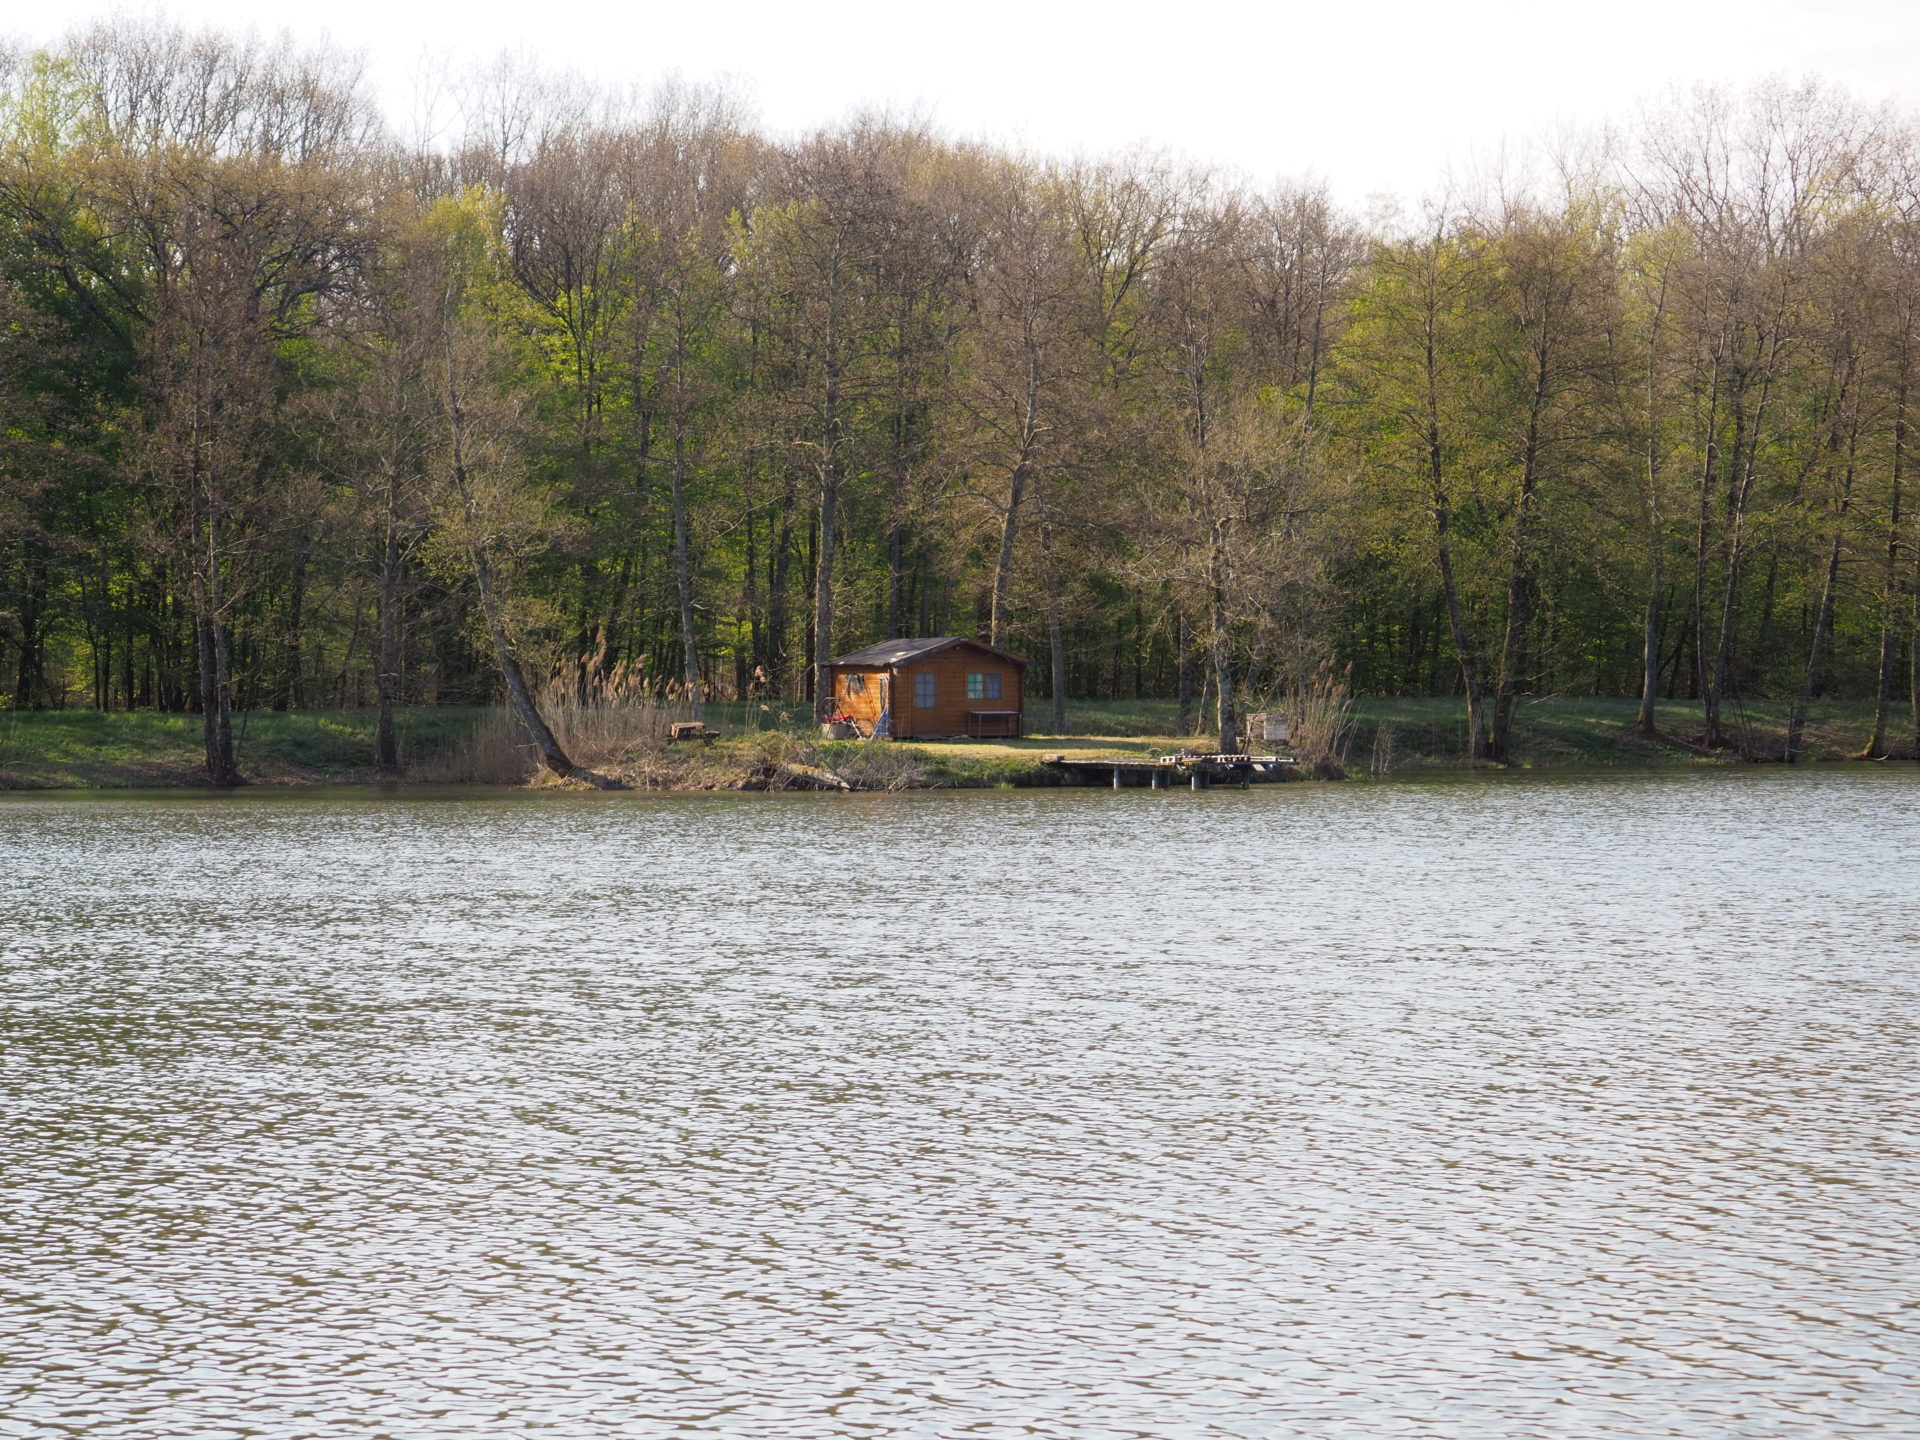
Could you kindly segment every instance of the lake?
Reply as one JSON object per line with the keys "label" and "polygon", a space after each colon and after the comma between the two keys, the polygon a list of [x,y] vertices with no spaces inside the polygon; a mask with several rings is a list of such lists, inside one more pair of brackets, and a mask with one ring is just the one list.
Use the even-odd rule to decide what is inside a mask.
{"label": "lake", "polygon": [[1418,781],[1203,792],[1042,791],[853,796],[278,793],[0,797],[0,1435],[114,1437],[991,1437],[1339,1437],[1908,1437],[1920,1432],[1916,1185],[1920,1180],[1920,779],[1911,768]]}

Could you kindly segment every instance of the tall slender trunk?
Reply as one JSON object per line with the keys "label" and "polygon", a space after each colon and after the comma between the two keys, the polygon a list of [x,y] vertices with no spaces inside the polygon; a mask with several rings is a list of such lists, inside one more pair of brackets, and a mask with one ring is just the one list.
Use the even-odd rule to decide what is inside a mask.
{"label": "tall slender trunk", "polygon": [[1710,439],[1705,447],[1697,509],[1690,613],[1693,667],[1691,671],[1695,695],[1702,702],[1706,745],[1717,746],[1719,742],[1718,695],[1713,691],[1708,669],[1707,565],[1710,546],[1712,485],[1718,462],[1716,443]]}
{"label": "tall slender trunk", "polygon": [[892,463],[890,467],[886,548],[887,559],[886,638],[898,638],[903,634],[904,602],[906,579],[906,509],[910,485],[915,419],[910,405],[903,401],[897,406],[893,421]]}
{"label": "tall slender trunk", "polygon": [[[814,573],[814,593],[812,690],[815,719],[824,720],[834,706],[831,681],[833,600],[832,582],[837,541],[837,515],[840,485],[840,378],[837,360],[829,358],[823,409],[823,424],[818,477],[818,543]],[[829,333],[828,345],[837,345],[837,337]]]}
{"label": "tall slender trunk", "polygon": [[1645,482],[1644,509],[1649,565],[1646,608],[1643,615],[1640,702],[1636,724],[1637,733],[1650,738],[1657,734],[1657,709],[1660,696],[1661,649],[1660,624],[1663,612],[1665,542],[1660,484],[1661,460],[1659,425],[1660,333],[1667,310],[1669,272],[1663,270],[1658,294],[1647,332],[1643,419],[1645,444],[1644,469]]}
{"label": "tall slender trunk", "polygon": [[1423,367],[1425,414],[1425,460],[1436,557],[1451,636],[1467,706],[1469,762],[1477,765],[1490,759],[1484,697],[1478,661],[1467,627],[1454,565],[1451,538],[1451,499],[1446,482],[1445,457],[1439,408],[1437,339],[1430,316],[1424,344]]}
{"label": "tall slender trunk", "polygon": [[205,764],[210,784],[221,787],[236,786],[241,782],[232,744],[230,649],[223,619],[224,590],[220,560],[220,536],[217,510],[206,501],[203,477],[195,477],[191,504],[193,524],[205,542],[197,558],[194,592]]}
{"label": "tall slender trunk", "polygon": [[898,638],[902,635],[903,603],[905,588],[904,543],[904,528],[897,516],[889,522],[887,541],[888,576],[887,591],[886,638]]}
{"label": "tall slender trunk", "polygon": [[1531,533],[1539,475],[1541,444],[1540,425],[1549,389],[1549,355],[1544,346],[1536,350],[1535,387],[1530,411],[1511,541],[1512,550],[1506,594],[1506,613],[1487,758],[1502,765],[1510,761],[1512,716],[1521,678],[1526,640],[1535,611],[1537,595]]}
{"label": "tall slender trunk", "polygon": [[43,621],[46,613],[47,567],[44,559],[27,553],[28,545],[22,542],[21,584],[16,608],[18,663],[13,690],[13,706],[19,710],[35,708],[38,697],[44,697],[47,690],[45,678],[45,655],[46,635]]}
{"label": "tall slender trunk", "polygon": [[[765,664],[765,619],[760,594],[756,495],[751,468],[748,468],[743,520],[744,538],[743,574],[744,578],[743,599],[748,621],[748,651],[743,660],[744,671],[749,673],[763,668]],[[743,681],[738,698],[746,698],[747,690]]]}
{"label": "tall slender trunk", "polygon": [[1661,622],[1663,608],[1664,574],[1664,540],[1659,491],[1659,464],[1658,443],[1650,424],[1647,445],[1646,467],[1647,487],[1646,515],[1649,568],[1642,632],[1642,683],[1636,730],[1642,736],[1651,737],[1657,735],[1657,708],[1660,696],[1661,651]]}
{"label": "tall slender trunk", "polygon": [[989,620],[989,643],[997,647],[1004,645],[1012,564],[1016,537],[1028,477],[1025,463],[1015,465],[1010,476],[1006,503],[1003,509],[1000,540],[991,590]]}
{"label": "tall slender trunk", "polygon": [[283,643],[281,660],[282,682],[275,700],[275,708],[281,712],[300,708],[304,703],[302,640],[304,621],[307,571],[310,557],[303,546],[293,563],[288,601],[286,632]]}
{"label": "tall slender trunk", "polygon": [[1809,706],[1816,692],[1827,641],[1831,631],[1835,596],[1842,555],[1842,538],[1837,525],[1827,561],[1802,687],[1790,714],[1783,754],[1785,763],[1796,764],[1800,756]]}
{"label": "tall slender trunk", "polygon": [[1431,461],[1434,471],[1434,487],[1431,498],[1437,560],[1451,639],[1455,652],[1467,706],[1468,734],[1468,757],[1471,763],[1485,763],[1489,758],[1485,703],[1478,668],[1466,623],[1453,563],[1450,528],[1450,504],[1440,478],[1440,460],[1436,441]]}
{"label": "tall slender trunk", "polygon": [[1661,559],[1656,553],[1652,559],[1647,602],[1643,617],[1642,650],[1642,686],[1636,725],[1637,733],[1649,737],[1657,735],[1657,707],[1660,695],[1662,587]]}
{"label": "tall slender trunk", "polygon": [[823,719],[832,709],[831,669],[832,651],[832,574],[837,535],[834,513],[838,504],[838,481],[823,475],[819,496],[820,512],[814,570],[814,604],[812,646],[812,694],[816,719]]}
{"label": "tall slender trunk", "polygon": [[395,774],[400,769],[395,718],[400,667],[399,650],[399,604],[401,553],[401,477],[397,466],[388,472],[375,642],[375,675],[377,712],[374,751],[375,770],[383,774]]}
{"label": "tall slender trunk", "polygon": [[1790,713],[1783,758],[1786,763],[1796,763],[1800,756],[1809,707],[1817,691],[1826,649],[1832,633],[1835,602],[1843,552],[1846,519],[1851,506],[1855,476],[1856,431],[1848,439],[1840,494],[1834,517],[1833,532],[1801,691]]}
{"label": "tall slender trunk", "polygon": [[685,490],[686,454],[684,417],[676,411],[671,487],[671,505],[680,631],[683,654],[683,675],[692,718],[704,721],[704,694],[694,622],[695,612],[689,541],[689,530]]}
{"label": "tall slender trunk", "polygon": [[1178,722],[1178,734],[1184,737],[1192,734],[1194,726],[1194,701],[1191,626],[1183,607],[1177,614],[1176,627]]}
{"label": "tall slender trunk", "polygon": [[1131,660],[1132,677],[1130,698],[1137,700],[1144,694],[1144,676],[1145,658],[1148,640],[1144,610],[1136,592],[1132,615],[1132,637]]}
{"label": "tall slender trunk", "polygon": [[1905,410],[1907,390],[1904,374],[1896,394],[1887,539],[1884,551],[1880,645],[1873,733],[1864,753],[1866,758],[1885,758],[1887,753],[1887,731],[1899,648],[1896,618],[1899,596],[1899,558],[1901,546],[1903,469],[1906,423]]}
{"label": "tall slender trunk", "polygon": [[1736,412],[1733,455],[1728,481],[1726,531],[1721,544],[1722,569],[1716,635],[1707,664],[1706,700],[1708,709],[1707,745],[1718,749],[1726,744],[1721,710],[1730,679],[1739,590],[1745,556],[1746,520],[1757,460],[1758,413],[1749,427],[1743,410]]}
{"label": "tall slender trunk", "polygon": [[1909,619],[1909,645],[1910,671],[1909,675],[1910,725],[1914,746],[1914,758],[1920,762],[1920,545],[1916,545],[1911,587],[1912,601]]}
{"label": "tall slender trunk", "polygon": [[779,511],[779,526],[770,546],[768,557],[767,637],[769,671],[781,696],[790,697],[799,685],[790,668],[790,630],[793,620],[789,610],[789,579],[793,555],[796,479],[790,467],[784,473],[784,488]]}
{"label": "tall slender trunk", "polygon": [[1008,619],[1008,599],[1014,550],[1025,494],[1034,469],[1041,438],[1041,368],[1029,318],[1026,336],[1026,370],[1019,445],[1008,474],[1007,498],[1002,514],[1001,536],[992,585],[990,605],[990,644],[1001,646]]}
{"label": "tall slender trunk", "polygon": [[1068,677],[1062,613],[1062,601],[1058,570],[1052,551],[1051,525],[1042,530],[1042,542],[1045,567],[1051,676],[1051,723],[1054,734],[1065,734],[1067,727],[1067,703]]}
{"label": "tall slender trunk", "polygon": [[[1746,522],[1758,470],[1760,442],[1782,344],[1777,337],[1769,340],[1757,401],[1749,418],[1744,403],[1736,404],[1734,445],[1728,479],[1727,530],[1721,546],[1723,569],[1717,631],[1709,669],[1707,745],[1720,749],[1726,743],[1722,719],[1722,703],[1728,689],[1737,619],[1737,602],[1746,554]],[[1744,399],[1744,376],[1740,382]]]}
{"label": "tall slender trunk", "polygon": [[1709,670],[1708,568],[1712,533],[1712,499],[1721,459],[1718,438],[1722,358],[1716,351],[1709,377],[1708,404],[1699,481],[1690,612],[1693,667],[1691,673],[1695,695],[1702,703],[1706,745],[1717,747],[1720,743],[1719,697]]}
{"label": "tall slender trunk", "polygon": [[1209,646],[1217,704],[1219,754],[1236,754],[1239,747],[1239,730],[1232,671],[1230,620],[1225,571],[1226,538],[1223,521],[1216,520],[1211,530],[1207,568],[1209,595]]}

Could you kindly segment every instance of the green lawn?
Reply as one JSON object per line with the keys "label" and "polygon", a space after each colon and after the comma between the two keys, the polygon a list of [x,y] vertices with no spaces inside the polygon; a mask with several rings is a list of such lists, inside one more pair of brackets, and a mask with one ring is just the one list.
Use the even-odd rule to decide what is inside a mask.
{"label": "green lawn", "polygon": [[[1777,758],[1782,751],[1790,706],[1783,701],[1726,706],[1722,720],[1738,750],[1735,754],[1708,755],[1700,747],[1705,724],[1697,702],[1673,701],[1659,707],[1660,738],[1648,739],[1635,734],[1639,702],[1625,697],[1553,697],[1520,701],[1516,708],[1513,735],[1515,764],[1532,767],[1643,766]],[[1456,698],[1372,699],[1356,701],[1348,765],[1356,771],[1460,767],[1466,758],[1465,701]],[[1809,760],[1837,760],[1858,756],[1871,736],[1873,707],[1870,701],[1818,701],[1811,707],[1805,743]],[[1889,728],[1896,755],[1912,755],[1911,712],[1903,705],[1893,713]]]}
{"label": "green lawn", "polygon": [[[201,779],[202,731],[199,715],[69,710],[0,713],[0,788],[97,788],[190,785]],[[344,711],[264,712],[234,717],[236,752],[243,773],[252,781],[273,784],[303,784],[370,779],[375,714],[372,710]],[[480,707],[447,707],[406,711],[398,721],[403,757],[427,758],[461,742],[483,712]]]}

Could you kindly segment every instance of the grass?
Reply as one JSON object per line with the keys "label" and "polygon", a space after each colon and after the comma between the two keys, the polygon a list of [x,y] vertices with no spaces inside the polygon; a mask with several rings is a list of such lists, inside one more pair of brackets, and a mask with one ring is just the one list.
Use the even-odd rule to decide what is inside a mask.
{"label": "grass", "polygon": [[[628,760],[634,782],[658,788],[724,788],[777,752],[799,763],[819,764],[870,789],[1046,784],[1042,756],[1154,755],[1210,745],[1205,736],[1180,736],[1173,700],[1075,702],[1068,706],[1069,733],[1002,740],[876,744],[814,740],[803,704],[710,704],[708,722],[725,737],[714,745],[637,752]],[[201,781],[199,716],[74,711],[0,712],[0,788],[63,789],[193,785]],[[1635,700],[1603,697],[1557,697],[1522,701],[1514,719],[1515,764],[1531,768],[1652,767],[1732,762],[1738,755],[1706,755],[1697,744],[1703,726],[1698,705],[1676,701],[1661,707],[1662,737],[1649,740],[1634,734]],[[236,716],[235,733],[241,768],[250,781],[274,786],[371,781],[372,711],[306,711]],[[1356,699],[1348,766],[1359,774],[1464,768],[1466,735],[1464,705],[1458,698]],[[399,720],[402,750],[415,778],[459,779],[461,758],[490,723],[483,707],[405,710]],[[1872,703],[1842,699],[1815,705],[1806,739],[1809,761],[1851,759],[1871,735]],[[1779,754],[1789,707],[1770,702],[1729,708],[1726,721],[1740,750],[1755,758]],[[1902,704],[1894,714],[1895,756],[1914,755],[1911,712]],[[1050,709],[1043,701],[1028,707],[1029,727],[1047,726]],[[495,779],[517,778],[512,754]]]}
{"label": "grass", "polygon": [[[1703,708],[1695,701],[1664,702],[1659,711],[1660,736],[1649,738],[1635,734],[1638,700],[1612,697],[1550,697],[1520,701],[1516,708],[1513,730],[1513,763],[1524,768],[1575,767],[1648,767],[1777,758],[1782,753],[1790,706],[1782,701],[1727,706],[1722,720],[1736,747],[1735,752],[1705,752]],[[1467,738],[1464,700],[1456,698],[1378,699],[1356,700],[1349,763],[1356,771],[1454,769],[1466,765]],[[1871,738],[1873,707],[1870,701],[1833,700],[1812,705],[1805,741],[1805,759],[1820,762],[1856,758]],[[1890,738],[1895,756],[1913,757],[1910,710],[1901,705],[1891,717]]]}
{"label": "grass", "polygon": [[[49,789],[188,786],[203,782],[201,721],[199,715],[70,710],[56,711],[0,712],[0,788]],[[351,783],[371,779],[374,711],[263,712],[234,717],[236,752],[243,774],[258,784]],[[480,707],[447,707],[404,711],[398,725],[403,758],[417,762],[459,747],[486,711]]]}

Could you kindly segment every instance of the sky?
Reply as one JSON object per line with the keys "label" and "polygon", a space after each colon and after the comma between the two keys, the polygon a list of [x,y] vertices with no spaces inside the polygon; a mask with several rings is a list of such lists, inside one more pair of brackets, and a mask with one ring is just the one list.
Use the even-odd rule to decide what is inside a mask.
{"label": "sky", "polygon": [[1226,169],[1254,182],[1319,178],[1349,205],[1417,195],[1568,131],[1632,117],[1640,106],[1700,83],[1743,86],[1770,76],[1826,79],[1871,102],[1890,100],[1920,112],[1920,4],[1913,0],[1428,0],[1352,4],[1207,0],[1167,3],[990,0],[936,5],[864,0],[736,0],[709,5],[577,0],[558,6],[499,0],[330,0],[325,6],[281,9],[250,0],[176,0],[161,10],[79,0],[62,5],[0,0],[0,35],[44,43],[72,25],[114,14],[163,14],[181,24],[291,32],[363,52],[381,100],[397,122],[412,113],[421,66],[465,66],[509,51],[604,82],[648,84],[665,76],[731,82],[773,134],[803,131],[865,106],[923,113],[945,132],[1061,155],[1105,153],[1142,145]]}

